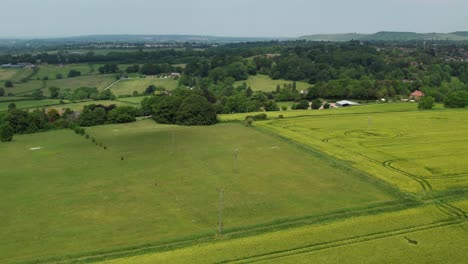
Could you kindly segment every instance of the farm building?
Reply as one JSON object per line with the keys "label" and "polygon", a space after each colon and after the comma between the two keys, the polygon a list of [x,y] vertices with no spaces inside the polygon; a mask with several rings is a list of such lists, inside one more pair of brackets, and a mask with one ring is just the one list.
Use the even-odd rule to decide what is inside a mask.
{"label": "farm building", "polygon": [[414,92],[410,94],[410,99],[413,100],[417,101],[421,99],[425,94],[421,91],[418,90],[414,91]]}
{"label": "farm building", "polygon": [[30,63],[18,63],[16,64],[4,64],[3,63],[2,68],[21,68],[30,67],[34,67],[34,65]]}
{"label": "farm building", "polygon": [[341,107],[356,106],[361,104],[355,102],[344,100],[337,102],[335,104],[336,107]]}

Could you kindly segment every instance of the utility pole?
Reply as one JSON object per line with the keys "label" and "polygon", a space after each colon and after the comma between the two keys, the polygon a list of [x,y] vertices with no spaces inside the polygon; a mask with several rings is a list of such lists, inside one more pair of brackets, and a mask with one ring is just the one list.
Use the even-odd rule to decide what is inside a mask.
{"label": "utility pole", "polygon": [[218,229],[219,234],[222,234],[223,224],[222,214],[223,204],[223,196],[224,188],[220,188],[219,191],[219,223],[219,231]]}

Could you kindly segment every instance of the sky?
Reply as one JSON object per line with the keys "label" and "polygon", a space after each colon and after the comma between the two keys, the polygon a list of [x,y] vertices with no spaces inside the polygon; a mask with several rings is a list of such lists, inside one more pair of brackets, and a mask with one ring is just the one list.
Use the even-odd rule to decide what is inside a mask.
{"label": "sky", "polygon": [[296,37],[304,35],[326,33],[373,33],[381,31],[441,32],[468,31],[468,0],[292,0],[119,0],[0,0],[0,37],[58,37],[103,34],[185,34],[244,37]]}

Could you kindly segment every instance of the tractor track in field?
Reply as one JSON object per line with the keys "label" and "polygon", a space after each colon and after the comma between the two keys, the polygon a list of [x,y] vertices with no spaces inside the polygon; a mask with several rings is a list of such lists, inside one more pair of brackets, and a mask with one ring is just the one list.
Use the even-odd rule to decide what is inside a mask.
{"label": "tractor track in field", "polygon": [[309,253],[316,251],[355,244],[390,237],[396,236],[409,233],[423,231],[459,224],[463,222],[461,219],[452,219],[424,225],[388,231],[378,232],[375,233],[348,238],[325,242],[312,244],[304,246],[282,250],[274,251],[262,254],[253,255],[248,257],[215,262],[218,264],[233,263],[252,263],[261,261],[278,259],[291,256]]}
{"label": "tractor track in field", "polygon": [[[223,235],[232,238],[245,237],[275,231],[312,224],[323,223],[354,217],[370,215],[386,212],[393,212],[408,208],[413,208],[421,205],[412,201],[400,202],[386,202],[377,204],[373,207],[361,208],[357,208],[349,211],[337,212],[319,216],[312,216],[295,219],[276,224],[269,224],[256,227],[251,227],[232,231],[228,231]],[[214,242],[213,236],[209,235],[192,239],[188,239],[166,243],[161,243],[149,244],[126,249],[125,248],[118,250],[93,254],[92,252],[75,257],[71,256],[58,259],[43,259],[25,263],[33,263],[37,264],[42,263],[47,264],[52,263],[57,264],[80,263],[87,263],[102,260],[113,259],[122,257],[126,257],[177,249],[189,246],[196,244]]]}
{"label": "tractor track in field", "polygon": [[[399,161],[402,159],[389,160],[382,162],[364,155],[355,151],[347,149],[347,148],[338,144],[330,142],[331,140],[343,138],[341,137],[333,137],[331,138],[327,138],[322,140],[322,142],[330,144],[346,151],[352,153],[361,157],[367,160],[376,164],[380,164],[384,167],[388,169],[392,170],[406,177],[408,177],[417,182],[421,187],[424,193],[425,198],[431,198],[436,199],[434,194],[432,185],[425,179],[419,176],[404,171],[392,166],[393,162]],[[445,213],[458,218],[464,221],[468,219],[468,213],[457,207],[450,204],[446,203],[441,200],[437,200],[437,207]],[[345,136],[350,136],[357,130],[345,131]]]}

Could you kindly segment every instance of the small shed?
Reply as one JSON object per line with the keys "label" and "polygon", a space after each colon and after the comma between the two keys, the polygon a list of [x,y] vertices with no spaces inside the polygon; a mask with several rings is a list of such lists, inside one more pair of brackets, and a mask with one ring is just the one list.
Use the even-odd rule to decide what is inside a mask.
{"label": "small shed", "polygon": [[335,104],[336,107],[340,107],[357,106],[361,104],[355,102],[344,100],[337,102]]}

